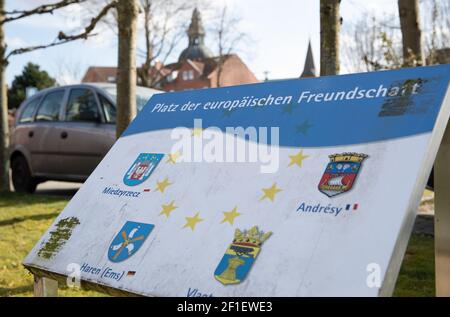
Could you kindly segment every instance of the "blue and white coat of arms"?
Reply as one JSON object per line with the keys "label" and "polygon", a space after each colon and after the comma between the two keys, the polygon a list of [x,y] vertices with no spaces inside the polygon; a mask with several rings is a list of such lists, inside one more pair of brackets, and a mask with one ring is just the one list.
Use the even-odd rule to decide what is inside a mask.
{"label": "blue and white coat of arms", "polygon": [[134,162],[125,174],[123,180],[124,184],[128,186],[135,186],[140,184],[147,180],[163,157],[165,154],[145,153],[141,153]]}
{"label": "blue and white coat of arms", "polygon": [[109,248],[108,253],[108,257],[111,262],[119,262],[123,261],[127,259],[137,252],[143,244],[153,229],[155,225],[142,223],[137,222],[127,221],[121,229],[117,234],[113,240]]}

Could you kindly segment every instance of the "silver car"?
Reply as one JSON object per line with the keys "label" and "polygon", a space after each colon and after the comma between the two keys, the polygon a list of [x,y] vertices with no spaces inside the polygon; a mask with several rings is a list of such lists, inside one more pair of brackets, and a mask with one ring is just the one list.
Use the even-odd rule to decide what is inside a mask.
{"label": "silver car", "polygon": [[[51,88],[41,91],[23,102],[16,113],[16,117],[11,137],[10,158],[12,174],[12,180],[15,191],[33,193],[38,184],[47,180],[54,180],[83,182],[92,172],[116,140],[115,133],[116,105],[116,84],[96,83],[65,86]],[[156,90],[137,86],[137,107],[139,111],[153,94],[161,92]]]}

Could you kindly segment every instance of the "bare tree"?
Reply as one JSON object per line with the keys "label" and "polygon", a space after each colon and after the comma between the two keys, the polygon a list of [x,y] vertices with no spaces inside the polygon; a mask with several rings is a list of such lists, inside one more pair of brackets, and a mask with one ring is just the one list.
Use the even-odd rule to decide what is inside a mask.
{"label": "bare tree", "polygon": [[9,191],[10,187],[9,176],[9,131],[7,107],[8,109],[7,93],[5,77],[5,72],[10,58],[16,55],[60,45],[77,40],[86,39],[91,35],[98,21],[102,19],[107,13],[109,9],[115,6],[114,2],[104,7],[97,15],[92,18],[87,26],[78,34],[68,35],[61,31],[53,42],[40,45],[18,48],[8,52],[4,34],[4,28],[5,24],[9,23],[32,16],[46,14],[51,14],[60,9],[74,4],[78,4],[86,2],[86,0],[63,0],[50,4],[44,4],[28,10],[19,10],[5,11],[5,0],[0,0],[0,101],[1,105],[0,118],[0,191]]}
{"label": "bare tree", "polygon": [[[7,89],[5,77],[6,68],[7,64],[5,60],[0,60],[0,100],[1,104],[0,119],[0,168],[0,191],[10,191],[9,172],[9,160],[8,156],[9,142],[8,109],[7,98]],[[3,27],[0,23],[0,58],[4,59],[6,52],[5,36]],[[4,5],[4,0],[0,0],[0,22],[5,20]]]}
{"label": "bare tree", "polygon": [[320,64],[321,76],[338,74],[340,69],[339,46],[339,36],[341,23],[340,8],[340,0],[320,0],[320,29],[321,43]]}
{"label": "bare tree", "polygon": [[360,19],[353,23],[347,23],[343,29],[342,46],[342,53],[344,62],[347,68],[353,71],[375,71],[385,69],[393,69],[402,67],[403,63],[402,53],[400,28],[395,24],[397,21],[395,16],[384,16],[381,20],[374,15],[367,13]]}
{"label": "bare tree", "polygon": [[419,4],[418,0],[398,0],[398,6],[400,22],[402,32],[403,54],[404,66],[417,66],[424,65],[422,46],[422,34],[420,26],[419,11]]}
{"label": "bare tree", "polygon": [[119,39],[118,48],[118,62],[117,97],[117,111],[116,136],[119,137],[133,119],[136,114],[136,99],[135,95],[136,87],[136,48],[137,26],[137,19],[139,11],[137,0],[118,0],[117,6],[118,28]]}
{"label": "bare tree", "polygon": [[229,9],[227,5],[224,5],[221,9],[215,24],[211,30],[215,41],[217,44],[217,75],[216,79],[217,83],[217,87],[221,87],[221,81],[224,65],[230,54],[235,53],[240,43],[248,38],[247,34],[243,32],[238,28],[242,18],[235,14],[229,14]]}
{"label": "bare tree", "polygon": [[66,56],[58,56],[53,62],[55,73],[55,78],[58,85],[67,85],[76,83],[80,82],[83,72],[87,68],[84,62],[80,60],[73,59]]}
{"label": "bare tree", "polygon": [[435,64],[439,62],[439,50],[447,48],[450,48],[450,1],[428,0],[423,0],[420,4],[424,24],[423,32],[424,48],[427,64]]}
{"label": "bare tree", "polygon": [[143,13],[143,24],[145,45],[143,49],[137,48],[138,55],[144,59],[142,66],[138,70],[138,76],[141,81],[142,85],[149,87],[157,87],[171,71],[165,68],[166,73],[161,73],[162,69],[156,65],[157,60],[161,66],[164,65],[176,46],[180,43],[185,33],[186,23],[184,17],[193,8],[193,3],[185,1],[173,0],[140,0]]}
{"label": "bare tree", "polygon": [[[403,56],[402,33],[398,15],[393,15],[375,16],[369,12],[363,12],[361,18],[353,23],[350,22],[345,24],[343,30],[343,41],[342,50],[345,66],[350,71],[372,71],[384,69],[394,69],[403,67],[409,64],[410,60],[405,62]],[[441,49],[450,47],[450,2],[435,0],[423,0],[419,3],[424,27],[422,33],[424,43],[423,48],[423,57],[426,57],[427,64],[433,64],[438,62],[437,55]]]}
{"label": "bare tree", "polygon": [[[137,75],[140,82],[143,86],[158,88],[163,81],[173,70],[162,67],[172,55],[173,51],[184,37],[188,19],[188,14],[194,6],[200,2],[203,6],[203,1],[167,0],[138,0],[139,9],[142,14],[137,23],[138,36],[142,34],[143,41],[138,41],[136,50],[138,61],[142,61],[142,65],[137,68]],[[117,11],[113,10],[107,18],[103,19],[102,23],[117,34],[117,28],[118,20]],[[89,5],[86,6],[86,11],[91,13],[95,11],[97,7],[104,5],[109,0],[90,0]]]}

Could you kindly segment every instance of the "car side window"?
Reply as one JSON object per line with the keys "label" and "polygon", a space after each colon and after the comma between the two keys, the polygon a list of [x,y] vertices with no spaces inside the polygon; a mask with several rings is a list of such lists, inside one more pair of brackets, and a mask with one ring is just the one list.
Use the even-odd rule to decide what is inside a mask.
{"label": "car side window", "polygon": [[24,123],[31,122],[33,121],[33,117],[36,109],[39,104],[39,101],[42,99],[40,98],[35,98],[29,102],[28,103],[23,110],[19,119],[19,123]]}
{"label": "car side window", "polygon": [[98,94],[101,106],[105,114],[106,122],[111,123],[115,123],[116,121],[116,108],[107,98],[100,94]]}
{"label": "car side window", "polygon": [[61,90],[59,91],[51,92],[46,95],[43,100],[40,106],[36,115],[36,121],[57,121],[58,119],[61,106],[65,91]]}
{"label": "car side window", "polygon": [[66,121],[75,121],[94,122],[98,122],[100,118],[100,114],[94,93],[90,89],[80,88],[71,90],[67,107],[66,112]]}

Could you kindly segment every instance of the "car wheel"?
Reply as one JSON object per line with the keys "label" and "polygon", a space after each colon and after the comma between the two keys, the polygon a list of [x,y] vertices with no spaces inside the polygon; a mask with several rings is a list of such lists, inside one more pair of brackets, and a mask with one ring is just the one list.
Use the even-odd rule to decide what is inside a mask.
{"label": "car wheel", "polygon": [[29,193],[33,193],[36,189],[38,183],[37,179],[36,179],[31,176],[31,172],[29,168],[26,160],[24,156],[20,156],[15,158],[12,162],[11,166],[12,170],[12,180],[15,192]]}

